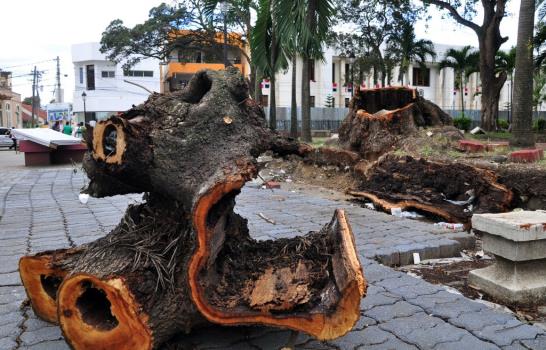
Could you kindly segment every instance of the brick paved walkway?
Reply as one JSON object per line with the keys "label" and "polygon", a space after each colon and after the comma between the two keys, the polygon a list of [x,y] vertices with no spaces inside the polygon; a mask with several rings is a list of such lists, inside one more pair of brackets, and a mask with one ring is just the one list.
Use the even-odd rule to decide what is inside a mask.
{"label": "brick paved walkway", "polygon": [[[362,317],[355,329],[344,337],[327,343],[321,343],[300,334],[297,339],[297,348],[310,349],[546,349],[546,335],[541,329],[522,323],[509,314],[497,312],[463,297],[377,263],[376,259],[386,264],[406,264],[411,262],[413,252],[420,252],[422,258],[455,256],[461,248],[471,243],[471,237],[464,233],[441,233],[425,223],[401,219],[348,204],[281,190],[270,191],[248,188],[238,198],[237,210],[248,219],[251,231],[260,239],[284,237],[316,230],[329,221],[335,208],[345,207],[354,232],[369,286],[368,295],[361,303]],[[45,170],[36,169],[16,172],[0,172],[0,296],[0,349],[68,349],[58,328],[37,319],[25,301],[25,294],[18,275],[17,264],[20,256],[44,250],[78,245],[98,238],[114,228],[129,202],[140,200],[139,195],[119,196],[102,199],[90,199],[87,205],[80,204],[76,197],[85,180],[85,176],[67,169]],[[176,337],[169,348],[190,349],[278,349],[286,345],[291,332],[264,327],[242,327],[232,328],[215,326]],[[272,224],[260,218],[259,212],[276,222]]]}

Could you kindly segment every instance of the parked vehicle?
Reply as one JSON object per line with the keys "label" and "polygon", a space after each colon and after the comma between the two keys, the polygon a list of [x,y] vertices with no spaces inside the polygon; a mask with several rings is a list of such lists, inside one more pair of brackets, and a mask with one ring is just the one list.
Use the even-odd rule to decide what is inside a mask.
{"label": "parked vehicle", "polygon": [[13,143],[10,137],[9,128],[1,127],[0,128],[0,147],[10,147]]}

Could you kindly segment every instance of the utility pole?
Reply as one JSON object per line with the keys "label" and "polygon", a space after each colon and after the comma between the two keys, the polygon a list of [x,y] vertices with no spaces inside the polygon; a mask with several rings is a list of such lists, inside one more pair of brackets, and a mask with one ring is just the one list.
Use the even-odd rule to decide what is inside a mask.
{"label": "utility pole", "polygon": [[32,109],[31,124],[31,128],[34,128],[35,109],[36,99],[35,97],[37,88],[37,81],[36,83],[37,77],[37,70],[36,66],[34,66],[33,75],[32,94]]}
{"label": "utility pole", "polygon": [[60,59],[58,55],[56,58],[57,65],[56,78],[56,91],[55,102],[59,103],[63,102],[62,99],[61,89],[60,72]]}

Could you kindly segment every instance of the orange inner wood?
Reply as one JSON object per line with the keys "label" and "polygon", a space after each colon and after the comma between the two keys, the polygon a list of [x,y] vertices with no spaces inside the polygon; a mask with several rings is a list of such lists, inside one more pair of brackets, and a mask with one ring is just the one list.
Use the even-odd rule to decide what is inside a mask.
{"label": "orange inner wood", "polygon": [[[66,279],[60,287],[58,295],[58,315],[61,328],[65,337],[69,342],[73,349],[89,349],[104,350],[108,349],[125,350],[148,350],[152,348],[153,340],[151,332],[147,325],[148,317],[140,312],[140,307],[127,287],[124,280],[120,278],[101,280],[96,277],[85,274],[77,274]],[[104,329],[95,324],[91,324],[86,319],[78,303],[88,288],[94,288],[101,291],[110,304],[109,310],[101,310],[109,313],[117,320],[117,324],[112,328]]]}
{"label": "orange inner wood", "polygon": [[[98,122],[93,130],[93,157],[95,160],[107,162],[105,163],[110,164],[121,164],[123,154],[126,148],[126,144],[125,137],[122,125],[114,123],[110,120]],[[109,126],[115,127],[117,132],[116,141],[116,151],[114,155],[109,155],[105,154],[104,145],[103,143],[104,141],[105,132]],[[118,118],[119,119],[123,124],[124,120]]]}
{"label": "orange inner wood", "polygon": [[344,269],[340,276],[336,276],[336,283],[340,289],[341,298],[334,311],[329,314],[312,312],[299,315],[277,315],[261,313],[257,311],[237,312],[230,313],[210,305],[204,296],[205,292],[198,279],[200,271],[206,267],[210,254],[208,243],[214,233],[207,223],[207,218],[212,206],[231,192],[240,190],[246,181],[242,176],[235,176],[222,183],[218,184],[201,197],[194,210],[193,217],[198,240],[198,248],[190,261],[188,276],[192,299],[199,310],[209,321],[224,325],[261,324],[283,327],[307,333],[321,340],[337,338],[349,331],[360,317],[360,300],[365,295],[366,285],[357,256],[352,234],[342,210],[336,211],[336,215],[339,227],[341,248],[340,266]]}
{"label": "orange inner wood", "polygon": [[49,322],[58,323],[56,300],[44,289],[44,285],[42,281],[43,277],[64,279],[66,272],[56,269],[49,268],[51,261],[51,255],[43,255],[41,256],[26,256],[21,258],[19,262],[19,268],[21,279],[31,303],[33,309],[37,316]]}

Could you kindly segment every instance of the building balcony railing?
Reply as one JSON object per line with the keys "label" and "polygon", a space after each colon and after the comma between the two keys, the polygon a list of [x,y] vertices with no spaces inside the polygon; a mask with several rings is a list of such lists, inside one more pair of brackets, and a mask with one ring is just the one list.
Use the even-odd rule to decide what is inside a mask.
{"label": "building balcony railing", "polygon": [[[205,69],[216,70],[220,70],[224,69],[224,63],[188,63],[174,62],[170,62],[167,66],[165,76],[167,78],[171,77],[173,74],[178,73],[193,74],[201,70]],[[233,66],[239,69],[244,74],[243,68],[243,64],[233,64]]]}

